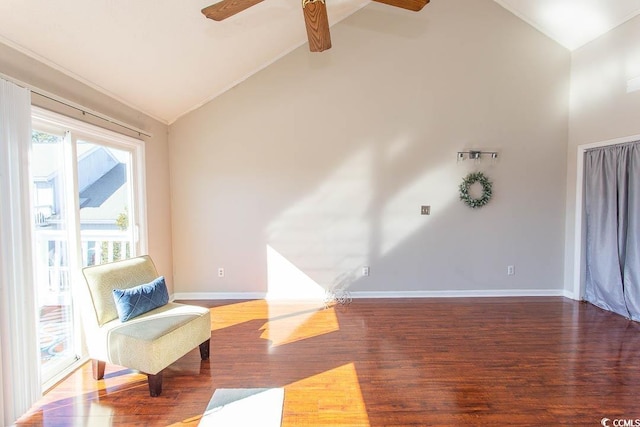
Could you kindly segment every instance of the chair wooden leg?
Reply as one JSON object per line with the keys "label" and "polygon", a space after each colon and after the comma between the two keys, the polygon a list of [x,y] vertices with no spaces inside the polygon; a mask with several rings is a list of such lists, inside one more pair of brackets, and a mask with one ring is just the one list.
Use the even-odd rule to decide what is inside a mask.
{"label": "chair wooden leg", "polygon": [[92,370],[93,378],[96,380],[100,380],[104,378],[105,369],[106,365],[106,362],[97,360],[96,359],[92,359]]}
{"label": "chair wooden leg", "polygon": [[202,361],[203,360],[207,360],[209,359],[210,347],[210,339],[207,340],[201,344],[199,346]]}
{"label": "chair wooden leg", "polygon": [[147,374],[148,380],[148,384],[151,397],[156,397],[160,395],[162,391],[162,371],[154,375],[152,374]]}

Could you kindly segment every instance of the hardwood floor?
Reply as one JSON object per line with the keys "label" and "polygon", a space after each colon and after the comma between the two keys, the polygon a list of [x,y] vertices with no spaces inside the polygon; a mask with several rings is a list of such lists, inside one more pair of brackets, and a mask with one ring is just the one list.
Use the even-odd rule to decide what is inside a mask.
{"label": "hardwood floor", "polygon": [[640,324],[586,304],[560,298],[538,298],[379,300],[356,300],[350,305],[324,309],[308,304],[268,304],[264,301],[189,301],[212,308],[211,360],[201,362],[197,348],[165,370],[162,396],[150,399],[145,376],[122,368],[108,365],[104,381],[93,381],[89,363],[49,392],[18,424],[43,426],[196,426],[215,388],[285,387],[283,426],[361,426],[510,425],[533,426],[560,425],[599,426],[602,418],[640,420]]}

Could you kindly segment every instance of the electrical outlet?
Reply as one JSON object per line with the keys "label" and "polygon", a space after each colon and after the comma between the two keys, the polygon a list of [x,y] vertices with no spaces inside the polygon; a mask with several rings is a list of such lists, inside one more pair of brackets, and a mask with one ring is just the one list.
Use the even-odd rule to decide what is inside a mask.
{"label": "electrical outlet", "polygon": [[510,276],[515,274],[515,267],[513,265],[509,265],[508,267],[507,265],[507,275],[511,275]]}
{"label": "electrical outlet", "polygon": [[224,277],[225,273],[224,268],[220,267],[219,269],[218,267],[218,277]]}
{"label": "electrical outlet", "polygon": [[428,205],[425,205],[421,206],[421,215],[430,215],[430,206]]}
{"label": "electrical outlet", "polygon": [[364,266],[362,269],[362,275],[365,276],[369,276],[370,274],[370,270],[369,266]]}

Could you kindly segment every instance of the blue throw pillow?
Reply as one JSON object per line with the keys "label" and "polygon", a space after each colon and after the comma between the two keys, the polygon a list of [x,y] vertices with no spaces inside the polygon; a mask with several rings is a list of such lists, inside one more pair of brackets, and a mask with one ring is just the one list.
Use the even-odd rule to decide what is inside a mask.
{"label": "blue throw pillow", "polygon": [[113,295],[119,317],[122,322],[124,322],[149,311],[167,304],[169,300],[169,296],[164,277],[162,276],[149,283],[126,289],[113,289]]}

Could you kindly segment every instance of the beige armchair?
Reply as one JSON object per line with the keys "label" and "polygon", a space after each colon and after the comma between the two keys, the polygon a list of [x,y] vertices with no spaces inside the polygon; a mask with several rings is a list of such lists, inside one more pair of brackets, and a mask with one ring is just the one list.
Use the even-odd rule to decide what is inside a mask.
{"label": "beige armchair", "polygon": [[93,375],[96,380],[103,380],[106,362],[137,370],[147,375],[151,397],[160,396],[162,389],[162,370],[199,345],[202,360],[208,360],[211,332],[211,322],[209,309],[197,306],[168,302],[168,294],[165,287],[163,291],[165,295],[161,299],[160,306],[122,321],[123,306],[113,298],[116,292],[134,294],[142,288],[149,289],[148,285],[160,278],[149,255],[140,257],[84,268],[83,273],[87,286],[89,302],[84,305],[84,324],[89,355],[92,360]]}

